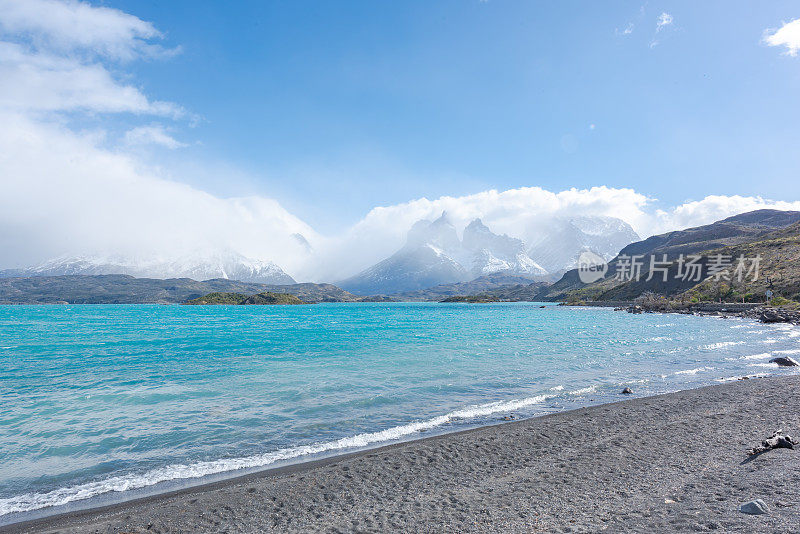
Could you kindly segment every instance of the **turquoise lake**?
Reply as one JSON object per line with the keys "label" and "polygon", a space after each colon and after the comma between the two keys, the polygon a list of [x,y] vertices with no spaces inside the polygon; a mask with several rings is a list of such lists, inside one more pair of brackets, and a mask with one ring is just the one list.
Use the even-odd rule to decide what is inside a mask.
{"label": "turquoise lake", "polygon": [[378,303],[295,306],[231,306],[205,307],[138,305],[0,306],[0,525],[31,511],[62,511],[104,499],[120,499],[253,470],[501,421],[503,416],[528,417],[594,403],[621,400],[620,390],[627,385],[639,396],[697,387],[743,376],[794,372],[767,362],[776,355],[800,353],[800,328],[786,325],[764,325],[751,320],[651,314],[633,315],[608,309],[563,307],[531,303],[493,304]]}

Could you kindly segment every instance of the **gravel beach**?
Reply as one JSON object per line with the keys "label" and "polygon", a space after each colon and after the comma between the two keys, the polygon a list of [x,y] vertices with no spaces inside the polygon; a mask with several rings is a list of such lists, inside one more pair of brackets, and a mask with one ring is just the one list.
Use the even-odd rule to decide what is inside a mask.
{"label": "gravel beach", "polygon": [[[800,450],[776,449],[751,458],[745,452],[779,428],[796,437],[800,434],[800,375],[744,380],[659,396],[639,398],[394,445],[368,451],[250,475],[169,494],[0,528],[1,532],[59,532],[68,533],[121,532],[388,532],[404,530],[418,532],[587,532],[604,531],[667,532],[706,531],[731,532],[800,532]],[[764,500],[770,513],[750,516],[739,511],[741,504],[754,499]]]}

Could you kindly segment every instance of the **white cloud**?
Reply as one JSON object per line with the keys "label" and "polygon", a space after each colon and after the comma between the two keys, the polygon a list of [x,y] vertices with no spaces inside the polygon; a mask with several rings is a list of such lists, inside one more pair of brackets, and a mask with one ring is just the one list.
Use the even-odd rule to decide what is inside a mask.
{"label": "white cloud", "polygon": [[766,30],[764,38],[764,42],[770,46],[786,46],[786,55],[796,56],[800,46],[800,19],[796,19],[785,24],[780,28],[776,30]]}
{"label": "white cloud", "polygon": [[662,12],[657,19],[655,34],[649,45],[650,49],[656,47],[660,42],[656,37],[663,29],[673,24],[673,16],[665,12]]}
{"label": "white cloud", "polygon": [[125,143],[130,146],[145,145],[159,145],[171,149],[175,149],[188,146],[187,144],[179,141],[172,137],[163,126],[156,124],[137,127],[125,133]]}
{"label": "white cloud", "polygon": [[4,80],[0,85],[0,107],[21,111],[85,111],[103,113],[117,113],[124,112],[179,117],[185,114],[180,107],[171,103],[150,101],[138,88],[117,82],[101,63],[84,63],[72,58],[29,49],[19,44],[0,41],[0,79]]}
{"label": "white cloud", "polygon": [[673,17],[669,14],[663,11],[659,16],[657,20],[657,24],[656,29],[657,32],[661,31],[665,27],[671,25],[673,22]]}
{"label": "white cloud", "polygon": [[776,201],[759,197],[750,197],[735,195],[710,195],[698,201],[689,201],[674,207],[664,210],[657,210],[649,215],[647,223],[643,229],[647,235],[706,224],[741,213],[761,209],[795,210],[800,212],[800,201]]}
{"label": "white cloud", "polygon": [[81,51],[93,53],[115,59],[129,60],[141,55],[150,55],[168,53],[161,47],[148,41],[158,39],[163,36],[153,25],[134,16],[115,9],[104,7],[95,7],[88,3],[75,0],[0,0],[0,31],[8,34],[27,37],[39,48],[55,49],[64,52]]}
{"label": "white cloud", "polygon": [[[302,253],[292,233],[301,233],[313,243],[314,231],[270,198],[220,198],[165,177],[124,151],[124,146],[151,142],[173,148],[182,145],[161,125],[138,125],[126,133],[123,146],[116,150],[103,147],[105,114],[114,113],[178,118],[185,114],[178,105],[150,100],[141,89],[117,80],[105,63],[110,60],[127,60],[161,51],[147,40],[161,36],[151,24],[122,12],[71,0],[0,0],[0,196],[0,250],[4,250],[1,267],[25,265],[62,254],[117,254],[169,259],[197,251],[234,251],[259,259],[273,259],[291,269]],[[91,134],[79,133],[67,127],[66,114],[77,114],[90,124]]]}
{"label": "white cloud", "polygon": [[234,250],[253,258],[273,259],[291,270],[301,258],[301,249],[290,235],[299,232],[313,243],[317,235],[307,225],[289,213],[272,199],[255,197],[223,199],[184,184],[172,181],[146,168],[133,157],[100,148],[93,137],[78,135],[64,127],[32,120],[24,115],[0,112],[0,145],[5,156],[0,161],[3,193],[0,197],[0,249],[4,250],[4,258],[27,264],[63,254],[119,254],[140,257],[180,257],[196,251]]}

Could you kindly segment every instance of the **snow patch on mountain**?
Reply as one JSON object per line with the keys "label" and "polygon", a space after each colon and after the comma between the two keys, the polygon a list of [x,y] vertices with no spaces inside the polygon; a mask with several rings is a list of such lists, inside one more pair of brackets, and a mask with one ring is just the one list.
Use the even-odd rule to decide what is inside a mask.
{"label": "snow patch on mountain", "polygon": [[583,216],[568,218],[556,218],[548,221],[545,231],[526,236],[528,245],[526,250],[529,256],[536,259],[539,264],[551,273],[570,269],[576,267],[578,257],[582,251],[591,251],[609,260],[616,256],[620,250],[629,244],[640,239],[631,226],[617,218],[601,216]]}
{"label": "snow patch on mountain", "polygon": [[295,280],[273,262],[252,259],[234,252],[212,254],[189,256],[168,259],[162,258],[133,258],[121,256],[65,256],[53,259],[33,267],[3,272],[2,276],[46,276],[81,275],[125,274],[137,277],[162,279],[171,278],[190,278],[196,280],[205,280],[221,278],[255,283],[276,284],[294,284]]}
{"label": "snow patch on mountain", "polygon": [[477,218],[468,225],[461,240],[445,212],[435,221],[422,220],[417,222],[409,229],[406,245],[393,255],[351,278],[339,283],[341,287],[353,292],[363,294],[384,293],[388,294],[426,288],[441,284],[468,281],[487,274],[502,272],[513,274],[536,276],[546,275],[546,271],[542,268],[525,253],[525,245],[521,240],[502,235],[495,234]]}

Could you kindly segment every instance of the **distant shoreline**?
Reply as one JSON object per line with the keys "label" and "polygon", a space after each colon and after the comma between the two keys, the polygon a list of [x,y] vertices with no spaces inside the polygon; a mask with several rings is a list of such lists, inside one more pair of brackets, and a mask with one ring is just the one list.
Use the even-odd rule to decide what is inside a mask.
{"label": "distant shoreline", "polygon": [[[778,427],[800,435],[800,413],[789,407],[800,399],[800,377],[793,375],[739,381],[578,409],[515,422],[452,433],[255,473],[210,484],[109,506],[0,527],[0,532],[185,531],[279,531],[420,529],[425,525],[457,530],[550,531],[566,527],[590,529],[673,531],[702,527],[734,532],[777,530],[792,531],[800,529],[800,495],[794,489],[800,477],[800,452],[783,448],[750,459],[744,452]],[[737,511],[740,503],[756,498],[765,500],[773,512],[763,516],[747,516]]]}
{"label": "distant shoreline", "polygon": [[662,303],[649,304],[632,301],[588,301],[574,304],[564,303],[564,305],[594,307],[612,307],[619,311],[626,311],[630,313],[675,313],[679,314],[709,316],[726,318],[731,317],[745,318],[758,320],[763,323],[789,323],[796,324],[800,323],[800,311],[796,309],[769,305],[761,303],[701,303],[681,304],[676,302],[666,301]]}

